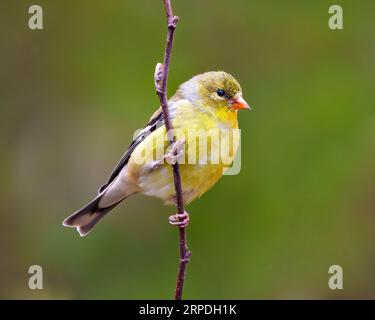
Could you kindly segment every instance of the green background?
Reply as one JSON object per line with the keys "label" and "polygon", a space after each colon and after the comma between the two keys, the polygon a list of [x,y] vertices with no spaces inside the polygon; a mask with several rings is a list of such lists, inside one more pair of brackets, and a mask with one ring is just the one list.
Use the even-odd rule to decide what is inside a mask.
{"label": "green background", "polygon": [[[232,299],[375,298],[375,292],[375,196],[375,92],[374,88],[375,54],[374,1],[333,1],[344,8],[344,30],[332,31],[328,27],[330,1],[286,1],[242,0],[191,1],[173,0],[174,11],[182,18],[177,28],[169,81],[169,93],[175,92],[178,85],[192,76],[210,70],[224,70],[233,74],[242,85],[244,97],[255,111],[239,113],[242,132],[242,168],[239,175],[224,177],[212,190],[187,208],[192,217],[187,236],[193,255],[188,268],[184,297],[188,299]],[[166,34],[166,23],[161,1],[142,0],[132,1],[36,1],[44,10],[44,30],[31,31],[28,27],[28,7],[35,2],[6,0],[0,2],[0,109],[0,141],[2,150],[0,160],[0,297],[35,299],[168,299],[173,296],[178,260],[178,230],[168,225],[168,215],[175,212],[174,207],[165,207],[161,201],[140,195],[130,198],[105,218],[89,236],[82,238],[72,229],[62,228],[62,220],[91,199],[126,149],[135,130],[141,128],[158,106],[158,99],[154,91],[153,76],[155,64],[162,60]],[[344,289],[333,291],[328,288],[328,267],[337,264],[342,265],[344,272]],[[42,266],[44,273],[44,290],[28,289],[28,267],[34,264]]]}

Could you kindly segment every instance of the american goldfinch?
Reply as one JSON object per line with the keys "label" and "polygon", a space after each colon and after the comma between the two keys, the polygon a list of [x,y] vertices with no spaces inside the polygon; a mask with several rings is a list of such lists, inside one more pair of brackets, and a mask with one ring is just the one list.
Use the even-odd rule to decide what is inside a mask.
{"label": "american goldfinch", "polygon": [[[195,76],[181,85],[177,91],[168,101],[168,107],[177,142],[170,149],[166,135],[166,131],[163,120],[163,114],[160,107],[154,114],[146,126],[135,138],[105,184],[99,189],[98,194],[90,203],[67,218],[63,221],[64,226],[75,227],[81,236],[85,236],[108,212],[129,196],[139,193],[160,198],[168,204],[175,204],[175,191],[172,168],[170,164],[179,161],[184,203],[187,204],[199,197],[214,185],[222,175],[228,165],[228,161],[232,162],[239,144],[239,134],[233,134],[238,130],[237,111],[241,109],[251,109],[242,97],[241,87],[234,77],[222,71],[215,72],[211,71]],[[224,135],[229,142],[226,162],[217,157]],[[205,144],[197,143],[196,137],[209,136]],[[155,141],[162,141],[158,145]]]}

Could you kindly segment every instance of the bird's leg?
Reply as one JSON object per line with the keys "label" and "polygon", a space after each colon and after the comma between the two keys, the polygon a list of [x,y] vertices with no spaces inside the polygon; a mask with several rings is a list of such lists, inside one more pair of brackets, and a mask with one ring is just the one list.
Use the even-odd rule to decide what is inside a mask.
{"label": "bird's leg", "polygon": [[149,162],[145,167],[144,165],[143,172],[145,173],[149,173],[157,169],[165,162],[166,162],[171,165],[172,165],[176,164],[179,159],[184,153],[185,138],[178,140],[171,145],[171,147],[167,150],[165,154],[161,159]]}
{"label": "bird's leg", "polygon": [[171,215],[169,218],[170,225],[171,224],[181,228],[185,228],[188,226],[189,222],[189,215],[185,210],[183,214],[179,214]]}
{"label": "bird's leg", "polygon": [[176,164],[181,156],[184,155],[184,146],[186,142],[186,140],[187,139],[183,138],[182,139],[175,141],[171,146],[165,155],[164,154],[164,159],[168,164],[172,165]]}

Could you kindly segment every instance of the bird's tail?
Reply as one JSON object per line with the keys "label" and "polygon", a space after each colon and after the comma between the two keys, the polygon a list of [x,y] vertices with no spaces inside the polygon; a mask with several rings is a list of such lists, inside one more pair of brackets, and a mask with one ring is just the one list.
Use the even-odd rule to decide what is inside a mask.
{"label": "bird's tail", "polygon": [[93,227],[112,209],[119,204],[122,200],[108,207],[104,208],[99,208],[99,202],[103,195],[104,194],[100,194],[84,207],[71,215],[63,221],[63,225],[69,227],[76,227],[79,233],[82,237],[88,234]]}

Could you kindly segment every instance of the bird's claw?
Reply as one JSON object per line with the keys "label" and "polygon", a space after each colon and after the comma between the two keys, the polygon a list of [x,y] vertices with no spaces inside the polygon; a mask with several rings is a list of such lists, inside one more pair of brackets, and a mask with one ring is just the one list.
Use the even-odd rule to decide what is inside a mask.
{"label": "bird's claw", "polygon": [[183,146],[184,146],[186,142],[185,138],[178,140],[173,143],[170,148],[164,156],[164,160],[169,164],[172,165],[176,164],[182,155],[184,155],[184,150]]}
{"label": "bird's claw", "polygon": [[173,225],[181,228],[185,228],[188,226],[189,222],[189,215],[186,211],[182,214],[178,214],[172,215],[169,217],[169,223]]}

